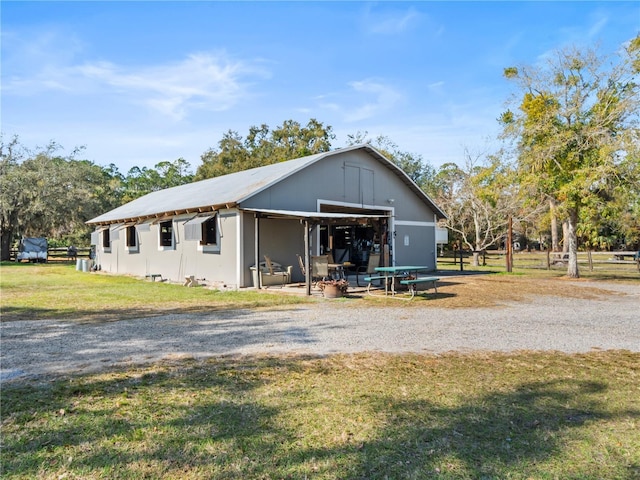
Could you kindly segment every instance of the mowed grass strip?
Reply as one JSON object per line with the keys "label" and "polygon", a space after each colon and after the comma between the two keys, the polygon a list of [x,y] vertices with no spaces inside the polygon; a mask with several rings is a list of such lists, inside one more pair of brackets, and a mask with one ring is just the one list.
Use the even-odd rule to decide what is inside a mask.
{"label": "mowed grass strip", "polygon": [[106,479],[305,479],[476,479],[485,478],[534,479],[634,479],[640,477],[640,354],[620,350],[571,355],[534,352],[510,354],[385,355],[381,354],[339,355],[323,358],[283,357],[248,357],[172,363],[80,376],[71,376],[40,383],[9,382],[2,387],[2,427],[1,474],[4,479],[59,478]]}
{"label": "mowed grass strip", "polygon": [[214,310],[220,308],[249,308],[291,305],[306,302],[306,298],[251,291],[220,291],[202,288],[186,288],[181,285],[150,281],[128,276],[102,274],[76,271],[74,266],[55,264],[23,264],[3,263],[0,272],[0,283],[3,321],[47,319],[74,319],[88,321],[105,321],[178,312],[183,313]]}

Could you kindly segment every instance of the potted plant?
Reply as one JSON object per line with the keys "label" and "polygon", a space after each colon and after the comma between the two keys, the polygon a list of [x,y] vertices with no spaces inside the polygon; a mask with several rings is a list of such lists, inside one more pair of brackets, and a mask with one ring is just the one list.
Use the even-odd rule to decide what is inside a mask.
{"label": "potted plant", "polygon": [[338,298],[343,296],[347,291],[349,284],[347,280],[343,279],[338,280],[333,279],[329,280],[323,280],[316,283],[317,287],[323,292],[323,296],[327,298]]}

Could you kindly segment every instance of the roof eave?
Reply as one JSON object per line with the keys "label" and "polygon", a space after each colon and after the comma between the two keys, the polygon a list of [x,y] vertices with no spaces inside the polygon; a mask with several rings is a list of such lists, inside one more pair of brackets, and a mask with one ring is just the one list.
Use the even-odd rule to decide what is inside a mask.
{"label": "roof eave", "polygon": [[165,217],[170,217],[188,214],[198,214],[202,213],[215,212],[220,210],[233,208],[237,206],[237,202],[229,202],[229,203],[189,208],[153,213],[153,214],[130,217],[118,218],[95,221],[90,221],[84,222],[88,225],[93,225],[97,226],[110,225],[116,223],[126,223],[128,222],[143,223],[147,221],[154,220]]}

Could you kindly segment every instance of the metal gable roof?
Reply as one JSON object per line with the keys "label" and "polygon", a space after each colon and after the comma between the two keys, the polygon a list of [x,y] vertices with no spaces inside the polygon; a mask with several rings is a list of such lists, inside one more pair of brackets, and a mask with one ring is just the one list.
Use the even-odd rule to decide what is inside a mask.
{"label": "metal gable roof", "polygon": [[251,169],[153,192],[146,195],[90,220],[87,224],[104,224],[186,213],[203,212],[233,207],[247,199],[323,158],[354,150],[364,150],[393,171],[441,217],[445,219],[445,215],[404,172],[369,145],[358,145]]}
{"label": "metal gable roof", "polygon": [[247,170],[166,189],[150,193],[88,221],[88,224],[111,223],[117,220],[152,217],[174,213],[186,213],[218,209],[235,205],[313,162],[324,154],[318,154],[293,160]]}

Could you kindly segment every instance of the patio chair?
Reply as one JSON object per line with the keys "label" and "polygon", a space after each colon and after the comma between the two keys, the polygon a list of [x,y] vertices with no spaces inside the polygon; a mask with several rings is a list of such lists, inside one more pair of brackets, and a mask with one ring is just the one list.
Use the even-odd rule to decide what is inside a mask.
{"label": "patio chair", "polygon": [[305,283],[299,283],[299,286],[303,286],[306,282],[306,271],[305,264],[304,260],[301,255],[297,254],[296,254],[298,261],[299,267],[302,275],[305,280]]}
{"label": "patio chair", "polygon": [[361,266],[356,269],[356,280],[357,286],[361,286],[359,283],[359,275],[364,273],[364,276],[371,275],[376,273],[375,268],[379,266],[381,254],[379,253],[370,253],[369,255],[368,262],[367,266]]}
{"label": "patio chair", "polygon": [[327,254],[320,256],[311,256],[312,272],[312,279],[319,279],[324,280],[328,277],[329,273],[328,265],[329,263]]}
{"label": "patio chair", "polygon": [[299,265],[299,267],[304,278],[305,277],[306,279],[306,271],[304,261],[301,255],[297,254],[298,261]]}
{"label": "patio chair", "polygon": [[[281,277],[281,283],[284,287],[285,284],[289,283],[290,279],[290,269],[284,270],[278,263],[278,268],[276,268],[268,255],[264,255],[267,272],[261,272],[261,277],[269,276],[273,278]],[[263,284],[261,286],[267,283],[272,283],[270,282],[260,282]]]}

